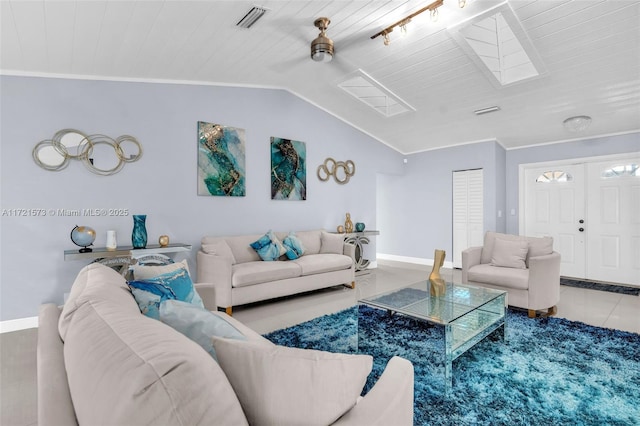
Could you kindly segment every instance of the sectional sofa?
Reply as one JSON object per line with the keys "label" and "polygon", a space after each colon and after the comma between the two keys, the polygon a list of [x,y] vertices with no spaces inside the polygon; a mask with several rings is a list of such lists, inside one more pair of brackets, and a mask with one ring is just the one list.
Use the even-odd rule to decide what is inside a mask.
{"label": "sectional sofa", "polygon": [[364,397],[360,396],[372,363],[369,355],[338,354],[277,346],[224,313],[216,311],[215,293],[210,286],[197,289],[205,306],[215,312],[202,311],[239,335],[233,338],[213,337],[217,360],[200,345],[165,323],[142,314],[125,279],[110,268],[96,263],[85,267],[76,278],[67,301],[62,308],[52,304],[42,305],[40,309],[37,354],[38,401],[38,426],[89,425],[232,425],[265,424],[410,425],[413,420],[413,367],[409,361],[396,357],[391,359],[373,387]]}

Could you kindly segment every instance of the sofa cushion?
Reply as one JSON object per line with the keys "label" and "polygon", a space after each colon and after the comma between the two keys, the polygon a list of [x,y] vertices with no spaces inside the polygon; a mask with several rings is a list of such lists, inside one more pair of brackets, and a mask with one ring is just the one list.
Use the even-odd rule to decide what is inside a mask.
{"label": "sofa cushion", "polygon": [[512,241],[496,238],[494,243],[494,247],[490,264],[493,266],[524,269],[525,267],[525,261],[528,251],[528,242],[525,240],[516,240]]}
{"label": "sofa cushion", "polygon": [[481,283],[488,283],[508,288],[519,289],[528,289],[529,269],[507,268],[499,267],[488,264],[479,264],[468,269],[468,280],[472,282]]}
{"label": "sofa cushion", "polygon": [[232,252],[236,264],[254,261],[260,261],[261,259],[258,254],[250,245],[253,242],[260,238],[263,235],[257,234],[252,235],[247,235],[227,237],[224,238]]}
{"label": "sofa cushion", "polygon": [[232,270],[232,287],[242,287],[260,283],[296,277],[300,276],[302,271],[301,267],[292,261],[278,261],[270,262],[254,261],[233,265]]}
{"label": "sofa cushion", "polygon": [[286,253],[286,249],[281,242],[273,232],[270,229],[266,234],[262,236],[250,244],[250,245],[258,254],[263,261],[274,261]]}
{"label": "sofa cushion", "polygon": [[202,251],[206,253],[216,255],[225,258],[230,259],[232,264],[237,263],[231,249],[227,243],[224,239],[214,239],[209,237],[205,237],[204,241],[208,241],[202,243]]}
{"label": "sofa cushion", "polygon": [[347,256],[339,254],[318,254],[314,255],[306,255],[298,259],[291,261],[291,263],[294,263],[300,266],[302,276],[310,275],[341,270],[348,269],[351,267],[353,262],[351,258]]}
{"label": "sofa cushion", "polygon": [[553,237],[530,237],[492,232],[493,231],[486,231],[484,238],[484,242],[481,255],[481,263],[490,263],[495,243],[495,239],[499,238],[503,240],[516,241],[526,240],[529,245],[529,250],[525,262],[527,268],[528,266],[528,259],[532,256],[538,256],[550,254],[553,252]]}
{"label": "sofa cushion", "polygon": [[321,236],[321,244],[320,253],[330,253],[341,254],[343,253],[344,239],[344,235],[340,234],[335,234],[322,231]]}
{"label": "sofa cushion", "polygon": [[310,254],[317,254],[320,252],[321,244],[321,231],[317,230],[313,230],[311,231],[300,231],[296,232],[297,237],[301,242],[305,248],[305,255]]}
{"label": "sofa cushion", "polygon": [[534,257],[552,254],[553,252],[553,237],[547,236],[545,237],[528,237],[527,240],[529,244],[529,250],[525,261],[527,268],[529,265],[529,258]]}
{"label": "sofa cushion", "polygon": [[299,238],[295,234],[292,230],[283,240],[283,244],[286,250],[286,254],[287,258],[291,260],[296,259],[303,255],[305,250],[303,245]]}
{"label": "sofa cushion", "polygon": [[204,309],[203,302],[194,287],[188,272],[183,267],[176,270],[153,277],[142,280],[136,280],[129,282],[134,297],[140,309],[143,314],[155,319],[159,319],[159,314],[158,310],[161,302],[168,300],[178,300],[190,303]]}
{"label": "sofa cushion", "polygon": [[[122,287],[122,277],[115,272],[108,274],[104,271],[89,270],[89,279],[84,281],[83,298],[74,298],[74,311],[67,311],[64,356],[69,386],[78,424],[133,425],[170,424],[210,424],[210,419],[223,418],[227,424],[248,424],[239,403],[226,377],[216,362],[195,343],[166,325],[141,315],[130,293]],[[128,303],[121,299],[123,295],[129,298]]]}
{"label": "sofa cushion", "polygon": [[92,263],[81,270],[78,274],[73,284],[68,298],[62,310],[58,324],[58,330],[63,341],[64,341],[73,313],[88,300],[96,298],[100,298],[106,300],[110,300],[122,307],[122,309],[135,314],[140,312],[125,279],[116,271],[106,266],[99,263]]}
{"label": "sofa cushion", "polygon": [[340,354],[279,346],[267,347],[257,344],[217,338],[213,337],[214,345],[221,366],[233,387],[250,424],[287,425],[327,425],[333,423],[356,404],[372,367],[372,357],[368,355],[358,355]]}

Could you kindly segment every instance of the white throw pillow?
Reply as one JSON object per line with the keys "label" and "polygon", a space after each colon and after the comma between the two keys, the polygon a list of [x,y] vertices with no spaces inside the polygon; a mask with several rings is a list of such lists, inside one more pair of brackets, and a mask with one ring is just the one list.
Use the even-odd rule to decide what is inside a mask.
{"label": "white throw pillow", "polygon": [[528,242],[525,240],[504,240],[496,237],[491,260],[491,265],[495,266],[512,268],[525,269],[525,260],[528,250]]}
{"label": "white throw pillow", "polygon": [[233,387],[250,424],[291,425],[327,425],[333,423],[356,404],[372,368],[373,358],[368,355],[358,355],[342,354],[277,346],[270,347],[256,343],[213,337],[213,342],[219,363]]}
{"label": "white throw pillow", "polygon": [[322,231],[321,234],[321,244],[320,253],[328,253],[343,254],[344,236],[343,234],[335,234]]}

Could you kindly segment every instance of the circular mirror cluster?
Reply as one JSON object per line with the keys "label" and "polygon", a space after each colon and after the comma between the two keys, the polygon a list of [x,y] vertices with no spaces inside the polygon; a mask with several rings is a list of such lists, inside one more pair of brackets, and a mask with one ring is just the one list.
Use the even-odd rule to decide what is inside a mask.
{"label": "circular mirror cluster", "polygon": [[355,173],[355,165],[352,160],[348,160],[345,162],[341,161],[337,161],[330,157],[325,160],[325,162],[317,168],[317,175],[320,181],[327,181],[332,175],[338,184],[346,184]]}
{"label": "circular mirror cluster", "polygon": [[34,147],[32,154],[35,162],[45,170],[56,171],[65,169],[71,159],[81,160],[90,172],[100,175],[111,175],[120,171],[125,163],[136,162],[142,155],[142,148],[140,144],[134,137],[127,135],[120,136],[115,140],[107,136],[98,134],[88,136],[76,129],[64,129],[55,133],[52,139],[43,140]]}

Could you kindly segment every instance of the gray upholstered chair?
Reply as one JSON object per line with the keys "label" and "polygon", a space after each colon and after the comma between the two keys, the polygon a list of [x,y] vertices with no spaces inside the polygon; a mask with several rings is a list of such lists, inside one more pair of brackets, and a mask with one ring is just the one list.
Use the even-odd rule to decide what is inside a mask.
{"label": "gray upholstered chair", "polygon": [[462,251],[462,281],[469,284],[507,291],[508,304],[517,307],[527,309],[529,317],[535,317],[537,311],[546,310],[550,316],[556,313],[556,306],[560,297],[560,254],[553,251],[553,239],[549,237],[528,237],[490,232],[486,232],[483,247],[472,247]]}

